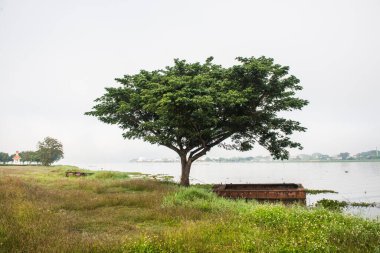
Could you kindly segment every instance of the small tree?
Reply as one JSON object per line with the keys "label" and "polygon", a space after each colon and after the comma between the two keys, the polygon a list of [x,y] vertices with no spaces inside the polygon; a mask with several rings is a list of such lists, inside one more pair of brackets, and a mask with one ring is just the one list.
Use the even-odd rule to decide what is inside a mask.
{"label": "small tree", "polygon": [[337,156],[340,157],[341,157],[342,160],[347,160],[349,158],[350,154],[351,153],[345,152],[341,153]]}
{"label": "small tree", "polygon": [[41,162],[40,156],[38,151],[32,151],[31,156],[31,162],[33,162],[37,164],[40,164]]}
{"label": "small tree", "polygon": [[[138,138],[153,144],[163,145],[175,151],[180,157],[182,170],[181,179],[181,185],[188,186],[190,170],[192,163],[216,146],[243,151],[251,150],[255,143],[262,145],[277,159],[287,159],[289,154],[287,148],[302,148],[299,143],[291,141],[289,137],[294,131],[306,131],[299,122],[279,117],[278,112],[300,109],[309,102],[295,97],[295,92],[302,89],[297,78],[287,73],[289,68],[274,63],[273,59],[264,57],[256,58],[237,58],[240,64],[227,68],[212,63],[213,58],[209,57],[204,64],[198,63],[188,63],[183,60],[176,59],[173,66],[166,67],[164,70],[148,71],[143,70],[134,75],[126,75],[115,80],[123,85],[116,88],[106,88],[106,93],[101,97],[95,100],[96,104],[91,111],[85,114],[98,117],[103,122],[120,126],[124,130],[123,137],[130,139]],[[230,143],[222,143],[228,139]]]}
{"label": "small tree", "polygon": [[62,144],[57,140],[55,139],[50,137],[46,137],[42,142],[38,142],[38,151],[37,151],[39,159],[44,166],[48,166],[64,157],[63,148]]}
{"label": "small tree", "polygon": [[21,159],[22,164],[26,164],[24,163],[29,161],[29,156],[28,151],[21,151],[19,154],[19,155],[21,158]]}
{"label": "small tree", "polygon": [[27,163],[31,164],[32,161],[33,163],[33,158],[36,154],[36,152],[34,151],[22,151],[21,153],[20,151],[21,160],[22,158],[22,163],[28,162]]}
{"label": "small tree", "polygon": [[0,162],[4,164],[7,163],[12,160],[10,155],[8,153],[0,152]]}

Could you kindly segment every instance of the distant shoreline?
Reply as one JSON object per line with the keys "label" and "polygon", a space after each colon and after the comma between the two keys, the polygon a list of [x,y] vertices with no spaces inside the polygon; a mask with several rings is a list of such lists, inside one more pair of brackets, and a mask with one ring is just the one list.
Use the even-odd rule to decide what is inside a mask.
{"label": "distant shoreline", "polygon": [[[380,162],[380,159],[369,159],[365,160],[282,160],[262,161],[201,161],[195,161],[198,163],[348,163],[352,162],[357,163],[364,162],[362,163],[375,162]],[[128,162],[131,163],[180,163],[180,161],[134,161],[132,160]]]}
{"label": "distant shoreline", "polygon": [[[369,159],[365,160],[288,160],[258,161],[201,161],[196,161],[196,163],[224,163],[231,164],[229,163],[237,164],[241,163],[245,164],[266,163],[359,163],[380,162],[380,159]],[[148,163],[152,164],[159,163],[180,163],[180,161],[135,161],[131,160],[124,163]],[[0,166],[6,167],[15,166],[42,166],[39,164],[13,164],[9,163],[11,164],[0,164]],[[54,164],[57,165],[61,165],[59,164]]]}

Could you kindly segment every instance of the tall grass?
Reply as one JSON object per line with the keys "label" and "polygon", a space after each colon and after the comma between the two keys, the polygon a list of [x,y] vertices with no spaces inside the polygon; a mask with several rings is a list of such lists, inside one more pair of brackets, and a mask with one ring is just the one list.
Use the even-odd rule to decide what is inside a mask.
{"label": "tall grass", "polygon": [[39,167],[28,168],[24,166],[9,168],[0,171],[0,252],[122,252],[123,239],[128,235],[134,236],[143,231],[144,224],[163,224],[170,219],[169,214],[157,215],[163,196],[173,189],[171,185],[161,185],[158,181],[141,179],[130,180],[125,176],[110,176],[103,177],[103,173],[99,178],[90,176],[81,178],[66,178],[64,172],[74,168],[56,167],[51,168]]}
{"label": "tall grass", "polygon": [[151,179],[136,179],[123,175],[96,172],[93,176],[74,178],[66,178],[64,172],[74,168],[60,167],[49,168],[36,166],[30,167],[0,167],[0,252],[380,252],[380,222],[361,219],[326,210],[322,208],[310,209],[298,206],[288,207],[281,205],[259,204],[255,202],[233,201],[217,197],[208,187],[193,187],[185,188]]}
{"label": "tall grass", "polygon": [[214,214],[205,220],[195,221],[182,221],[180,227],[173,229],[168,229],[157,234],[142,235],[138,240],[127,241],[124,250],[128,252],[338,252],[380,252],[380,223],[344,215],[337,212],[332,212],[322,208],[310,209],[300,206],[294,206],[290,207],[279,204],[259,204],[255,202],[234,201],[218,198],[212,193],[204,189],[194,188],[182,188],[164,199],[164,207],[182,206],[191,209],[197,209]]}
{"label": "tall grass", "polygon": [[180,187],[177,191],[172,194],[165,197],[163,201],[163,207],[182,207],[189,208],[198,209],[205,212],[210,212],[214,213],[225,212],[230,211],[228,212],[245,213],[251,211],[257,205],[257,201],[251,201],[247,203],[243,200],[236,200],[232,201],[227,199],[218,197],[217,195],[209,190],[203,188],[195,187],[183,188],[185,187]]}
{"label": "tall grass", "polygon": [[95,173],[94,177],[98,179],[125,179],[130,178],[130,175],[127,173],[121,172],[105,171],[102,171]]}

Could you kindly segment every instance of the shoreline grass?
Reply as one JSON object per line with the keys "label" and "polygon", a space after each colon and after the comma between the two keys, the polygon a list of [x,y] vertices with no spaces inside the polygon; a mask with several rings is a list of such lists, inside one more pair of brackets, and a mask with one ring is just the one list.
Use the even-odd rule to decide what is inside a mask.
{"label": "shoreline grass", "polygon": [[337,194],[339,193],[333,190],[328,190],[322,189],[324,190],[316,189],[305,189],[306,194],[317,195],[317,194],[321,194],[330,193]]}
{"label": "shoreline grass", "polygon": [[54,166],[50,167],[26,166],[0,167],[0,252],[222,252],[380,252],[380,223],[328,210],[324,208],[308,208],[300,206],[289,207],[279,204],[259,204],[255,202],[234,201],[220,198],[213,194],[207,186],[196,186],[184,188],[168,181],[164,182],[132,173],[100,171],[85,177],[65,177],[65,171],[79,169],[72,166]]}

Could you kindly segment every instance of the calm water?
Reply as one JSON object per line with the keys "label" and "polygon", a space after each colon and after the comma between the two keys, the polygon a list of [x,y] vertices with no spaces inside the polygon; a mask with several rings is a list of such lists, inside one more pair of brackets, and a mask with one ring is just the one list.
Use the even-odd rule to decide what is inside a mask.
{"label": "calm water", "polygon": [[[370,218],[380,219],[380,162],[307,162],[303,163],[279,162],[237,163],[212,163],[201,162],[193,164],[190,176],[192,183],[301,183],[305,188],[312,189],[325,189],[334,190],[340,194],[328,194],[308,195],[307,202],[310,206],[320,199],[325,198],[349,201],[354,202],[374,202],[378,203],[377,207],[371,208],[351,208],[348,212]],[[115,164],[77,165],[83,168],[95,170],[109,170],[135,172],[139,172],[151,174],[166,174],[174,177],[174,180],[178,181],[180,176],[180,163],[126,163],[124,164]]]}

